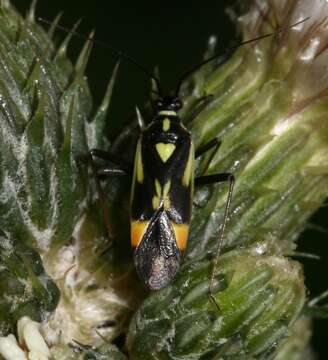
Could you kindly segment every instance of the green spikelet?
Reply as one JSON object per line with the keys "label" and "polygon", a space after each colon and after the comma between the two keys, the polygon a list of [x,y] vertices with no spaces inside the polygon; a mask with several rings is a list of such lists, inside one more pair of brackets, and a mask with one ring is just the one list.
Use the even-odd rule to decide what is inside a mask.
{"label": "green spikelet", "polygon": [[[1,189],[0,210],[0,228],[2,233],[0,241],[0,287],[1,291],[0,312],[0,336],[16,332],[17,321],[24,316],[43,323],[48,344],[66,346],[73,339],[82,343],[102,343],[101,333],[109,339],[121,332],[130,311],[129,299],[119,297],[120,285],[112,286],[120,278],[126,278],[123,287],[125,296],[129,293],[124,288],[129,282],[130,264],[124,264],[113,270],[113,254],[102,256],[108,236],[102,218],[102,212],[94,195],[96,191],[89,168],[88,148],[103,146],[103,129],[113,87],[116,70],[109,85],[102,104],[93,117],[91,115],[92,101],[84,73],[91,50],[91,43],[87,41],[74,66],[66,55],[71,36],[70,34],[57,49],[50,36],[54,33],[55,22],[48,34],[34,21],[34,4],[26,19],[22,18],[8,2],[1,2],[0,13],[0,162],[0,185]],[[118,324],[102,331],[96,328],[109,320]],[[89,300],[93,300],[96,313],[89,314]],[[84,323],[79,317],[87,313]]]}
{"label": "green spikelet", "polygon": [[84,128],[91,109],[91,100],[86,82],[79,72],[78,64],[75,68],[66,58],[65,53],[67,45],[66,40],[58,51],[54,49],[53,44],[44,31],[35,24],[31,14],[24,22],[11,7],[2,6],[1,11],[1,78],[1,182],[4,195],[0,205],[1,218],[0,227],[10,237],[43,251],[66,243],[72,234],[75,225],[83,210],[87,196],[87,185],[84,179],[87,175],[87,166],[78,161],[78,157],[87,151],[87,141]]}
{"label": "green spikelet", "polygon": [[216,300],[220,308],[220,313],[213,303],[208,300],[208,283],[207,276],[210,264],[207,260],[187,265],[183,268],[173,286],[152,296],[145,302],[132,323],[130,330],[129,347],[133,359],[212,359],[222,353],[228,358],[244,358],[248,356],[266,360],[276,346],[277,340],[288,333],[288,328],[303,307],[305,298],[302,273],[298,264],[275,256],[265,256],[255,248],[249,251],[236,250],[224,254],[220,260],[220,269],[216,276]]}
{"label": "green spikelet", "polygon": [[[94,111],[89,88],[84,74],[91,51],[91,43],[87,41],[74,65],[66,56],[71,34],[57,47],[52,39],[59,16],[47,33],[34,21],[35,2],[24,20],[7,1],[3,0],[0,7],[0,306],[0,356],[7,360],[13,351],[30,356],[37,350],[29,342],[36,339],[46,358],[57,360],[70,359],[193,360],[249,360],[260,359],[295,360],[310,359],[311,314],[326,313],[316,302],[307,303],[302,266],[289,256],[295,254],[299,234],[306,228],[308,219],[327,197],[328,151],[328,97],[326,20],[328,12],[327,2],[317,0],[309,7],[307,0],[281,2],[263,0],[249,3],[249,11],[237,19],[244,37],[248,39],[273,31],[272,24],[278,23],[285,28],[310,15],[309,20],[276,36],[239,48],[225,61],[215,61],[201,68],[182,85],[184,108],[181,115],[199,147],[217,136],[223,140],[220,152],[203,156],[196,164],[196,175],[201,175],[210,160],[208,173],[232,172],[237,179],[221,258],[215,273],[214,294],[219,310],[208,298],[208,279],[222,223],[227,192],[227,185],[212,185],[196,189],[192,225],[184,264],[173,284],[158,292],[147,294],[137,278],[129,251],[129,179],[109,179],[103,185],[109,216],[105,219],[89,160],[89,148],[107,149],[132,161],[138,132],[136,121],[128,125],[112,144],[104,137],[107,114],[118,66],[114,70],[101,106]],[[213,99],[194,120],[190,120],[200,99],[210,93]],[[114,340],[123,335],[128,338],[125,344]],[[211,42],[208,57],[215,51]]]}
{"label": "green spikelet", "polygon": [[[207,297],[207,282],[211,262],[203,259],[206,253],[209,260],[215,251],[227,195],[227,186],[212,186],[197,190],[187,255],[185,260],[186,264],[171,287],[149,297],[137,312],[131,325],[128,340],[128,348],[132,359],[235,359],[302,358],[304,352],[311,357],[307,347],[310,331],[304,332],[301,343],[291,337],[301,327],[308,328],[309,322],[294,322],[300,315],[306,298],[301,267],[287,257],[295,251],[297,238],[306,227],[306,221],[327,197],[328,111],[327,103],[328,81],[323,65],[327,60],[325,25],[328,8],[323,2],[318,2],[315,16],[296,28],[284,32],[279,39],[273,37],[249,47],[239,48],[231,58],[221,66],[209,65],[198,72],[185,87],[186,93],[184,115],[187,119],[200,96],[212,94],[213,100],[190,125],[196,144],[201,145],[218,135],[223,141],[220,151],[213,156],[208,173],[233,172],[237,180],[224,247],[226,252],[218,261],[216,296],[221,311],[217,312]],[[270,20],[273,24],[275,15],[284,26],[292,25],[310,12],[305,2],[288,2],[283,6],[274,2],[271,13],[267,1],[253,5],[247,14],[239,18],[245,39],[271,32]],[[198,162],[197,171],[200,175],[208,160],[207,156]],[[314,82],[313,73],[322,74]],[[267,21],[261,16],[269,10]],[[312,44],[317,40],[317,48]]]}
{"label": "green spikelet", "polygon": [[56,308],[59,298],[59,291],[55,284],[45,272],[43,267],[41,258],[37,252],[23,244],[14,243],[1,235],[0,240],[0,261],[1,265],[0,274],[0,292],[1,296],[0,309],[0,334],[2,335],[15,332],[16,324],[19,319],[24,316],[28,316],[36,320],[40,321],[44,320],[47,315]]}

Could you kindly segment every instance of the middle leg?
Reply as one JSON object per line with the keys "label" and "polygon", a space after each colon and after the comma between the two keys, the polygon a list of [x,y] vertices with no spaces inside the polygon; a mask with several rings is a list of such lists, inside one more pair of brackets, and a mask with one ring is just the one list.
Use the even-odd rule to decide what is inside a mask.
{"label": "middle leg", "polygon": [[221,145],[221,140],[218,139],[220,138],[215,138],[210,141],[196,150],[195,155],[195,157],[196,159],[200,157],[209,151],[212,150],[212,152],[208,158],[203,169],[201,173],[203,174],[206,173],[209,167],[209,166],[220,147]]}
{"label": "middle leg", "polygon": [[[94,176],[96,187],[98,193],[99,199],[103,214],[103,217],[107,231],[108,237],[110,239],[110,243],[109,247],[112,245],[113,231],[109,221],[109,209],[106,202],[106,197],[102,188],[100,181],[100,176],[122,176],[129,175],[131,167],[128,163],[121,164],[119,159],[115,156],[108,152],[102,150],[96,149],[91,149],[89,153],[89,157],[92,171]],[[98,170],[94,161],[94,157],[100,158],[106,161],[118,166],[107,166]]]}

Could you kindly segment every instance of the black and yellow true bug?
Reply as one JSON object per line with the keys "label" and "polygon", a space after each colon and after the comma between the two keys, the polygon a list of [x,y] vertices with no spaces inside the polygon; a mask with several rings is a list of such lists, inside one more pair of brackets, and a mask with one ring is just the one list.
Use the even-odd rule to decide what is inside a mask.
{"label": "black and yellow true bug", "polygon": [[[221,141],[214,139],[195,152],[191,134],[184,126],[177,112],[182,108],[182,103],[178,96],[160,96],[156,103],[156,113],[149,125],[145,125],[139,112],[137,112],[140,129],[140,134],[136,147],[132,180],[130,221],[131,233],[131,244],[134,251],[134,261],[138,275],[149,289],[158,290],[168,285],[175,276],[180,266],[186,248],[191,218],[194,186],[226,181],[230,181],[228,197],[221,235],[222,240],[233,188],[234,180],[233,175],[228,173],[208,175],[194,178],[194,160],[210,149],[219,147]],[[92,156],[99,157],[114,162],[111,154],[94,148],[91,152]],[[102,173],[112,174],[124,173],[127,169],[109,168],[102,169]],[[204,98],[205,104],[208,98]]]}
{"label": "black and yellow true bug", "polygon": [[[156,103],[156,112],[151,122],[146,126],[138,110],[137,114],[140,130],[140,134],[137,142],[133,170],[130,206],[130,220],[131,244],[134,251],[134,263],[139,276],[147,287],[152,290],[157,290],[165,287],[172,281],[179,269],[187,244],[193,202],[194,186],[229,181],[230,183],[223,224],[218,247],[221,248],[224,230],[226,224],[234,183],[234,177],[231,173],[212,174],[194,178],[194,160],[209,150],[217,150],[221,142],[216,138],[195,152],[191,134],[183,124],[178,114],[183,105],[179,97],[180,84],[174,96],[162,96],[158,79],[151,75],[158,88],[158,97]],[[95,157],[99,157],[115,162],[111,154],[98,149],[92,149],[91,154]],[[112,174],[125,173],[126,169],[109,167],[102,170],[102,174]],[[204,97],[199,109],[203,108],[211,97]]]}
{"label": "black and yellow true bug", "polygon": [[[92,40],[96,43],[103,45],[135,65],[154,81],[157,87],[156,111],[150,123],[146,126],[138,110],[137,114],[140,130],[139,138],[136,146],[132,180],[130,221],[131,231],[131,242],[134,253],[134,262],[138,275],[147,287],[152,290],[157,290],[163,288],[169,284],[178,272],[187,244],[193,202],[194,186],[229,181],[229,188],[225,207],[225,211],[209,281],[209,295],[215,303],[212,291],[218,259],[223,242],[224,231],[226,226],[232,195],[234,183],[234,176],[229,173],[221,173],[201,176],[195,178],[194,160],[209,150],[217,151],[221,142],[216,138],[204,145],[200,149],[194,150],[192,135],[183,124],[178,113],[183,105],[179,95],[182,82],[192,73],[200,67],[222,55],[215,55],[185,73],[179,82],[176,90],[172,96],[166,96],[162,94],[159,80],[141,65],[127,55],[108,45],[101,42]],[[110,153],[96,148],[90,151],[92,157],[99,157],[118,165],[102,169],[102,174],[111,175],[130,174],[128,167],[120,167],[117,163],[117,157]],[[275,35],[288,30],[281,28],[272,33],[266,34],[241,43],[224,51],[228,52],[246,44]],[[200,102],[200,106],[196,114],[207,104],[212,96],[205,96]],[[305,19],[288,27],[289,29],[307,20]],[[65,31],[74,32],[58,26]]]}
{"label": "black and yellow true bug", "polygon": [[[135,266],[140,277],[147,286],[153,290],[162,288],[168,285],[177,273],[186,248],[191,217],[194,188],[195,183],[206,183],[230,180],[229,201],[232,193],[233,179],[232,174],[218,174],[194,179],[194,163],[195,153],[191,133],[184,127],[178,114],[182,104],[178,97],[165,97],[158,99],[156,113],[151,123],[142,129],[136,149],[131,195],[131,241],[134,252]],[[208,149],[219,144],[215,140]],[[200,156],[203,150],[195,155]]]}

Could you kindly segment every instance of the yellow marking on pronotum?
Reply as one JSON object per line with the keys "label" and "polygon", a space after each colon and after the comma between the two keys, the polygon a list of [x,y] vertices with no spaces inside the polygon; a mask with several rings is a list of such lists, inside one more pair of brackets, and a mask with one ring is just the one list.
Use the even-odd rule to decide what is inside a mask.
{"label": "yellow marking on pronotum", "polygon": [[185,250],[187,242],[189,229],[189,226],[185,224],[178,224],[172,223],[172,225],[175,235],[177,245],[180,250],[183,251]]}
{"label": "yellow marking on pronotum", "polygon": [[169,118],[165,118],[163,121],[163,131],[167,132],[170,128],[171,122]]}
{"label": "yellow marking on pronotum", "polygon": [[157,143],[155,146],[158,153],[161,159],[164,163],[170,158],[174,151],[176,147],[174,144],[168,143]]}
{"label": "yellow marking on pronotum", "polygon": [[149,223],[149,221],[132,221],[131,224],[131,241],[132,247],[137,247],[140,243],[148,227]]}
{"label": "yellow marking on pronotum", "polygon": [[194,153],[194,150],[192,142],[191,144],[188,160],[185,168],[182,180],[182,182],[185,187],[189,186],[190,181],[193,173]]}
{"label": "yellow marking on pronotum", "polygon": [[175,111],[171,110],[163,110],[162,112],[161,110],[158,114],[158,115],[167,116],[177,116],[177,113]]}

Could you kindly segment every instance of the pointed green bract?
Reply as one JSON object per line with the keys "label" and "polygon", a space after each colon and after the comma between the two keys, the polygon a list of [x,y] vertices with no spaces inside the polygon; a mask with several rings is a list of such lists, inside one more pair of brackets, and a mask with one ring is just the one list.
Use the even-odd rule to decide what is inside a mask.
{"label": "pointed green bract", "polygon": [[[20,317],[27,316],[37,321],[43,321],[47,340],[53,344],[54,338],[59,339],[66,345],[74,339],[83,343],[103,344],[103,338],[111,339],[121,333],[131,313],[131,298],[127,300],[120,294],[128,295],[124,287],[130,282],[137,284],[135,277],[131,272],[131,264],[126,261],[118,266],[120,250],[113,249],[108,253],[108,237],[90,164],[89,148],[102,145],[106,114],[112,94],[116,70],[110,82],[101,107],[92,119],[92,101],[85,74],[92,43],[87,41],[74,66],[66,54],[72,35],[68,35],[58,49],[51,39],[55,25],[49,31],[49,36],[34,20],[34,2],[26,20],[22,18],[8,2],[2,2],[0,9],[0,89],[1,96],[0,113],[0,186],[1,190],[0,209],[0,229],[5,235],[0,241],[1,294],[5,295],[0,302],[0,337],[16,332],[16,323]],[[39,264],[42,269],[35,273],[33,266]],[[122,286],[116,285],[120,277],[125,279]],[[93,301],[94,313],[90,314],[90,305]],[[106,327],[106,321],[115,325]],[[135,285],[130,284],[131,292]]]}
{"label": "pointed green bract", "polygon": [[[327,178],[328,143],[327,106],[328,82],[323,63],[328,62],[327,41],[325,34],[325,18],[328,12],[327,3],[316,1],[316,15],[308,8],[306,1],[290,1],[283,5],[273,2],[262,1],[252,5],[248,13],[239,18],[245,40],[274,31],[270,24],[278,22],[286,28],[306,17],[311,16],[307,21],[276,36],[239,48],[232,57],[221,66],[205,65],[185,86],[185,108],[182,116],[188,119],[197,101],[196,94],[213,96],[213,101],[189,124],[197,146],[203,145],[215,137],[222,139],[222,145],[211,161],[208,173],[232,172],[236,179],[228,225],[224,239],[224,255],[219,258],[217,276],[224,274],[225,287],[219,287],[216,298],[222,313],[209,313],[213,306],[208,296],[209,263],[200,283],[192,287],[193,278],[199,276],[203,255],[214,256],[223,218],[228,186],[222,185],[203,187],[196,192],[192,222],[184,269],[189,269],[188,274],[182,271],[170,288],[150,296],[136,314],[130,328],[128,346],[132,359],[221,359],[285,358],[301,358],[310,336],[304,336],[301,345],[285,339],[281,349],[277,345],[290,334],[305,302],[305,289],[299,265],[285,257],[293,254],[299,234],[306,228],[309,217],[322,205],[328,193]],[[201,175],[211,154],[199,159],[196,171]],[[242,250],[254,246],[259,251],[255,259],[249,253],[244,259]],[[230,257],[234,265],[228,272],[226,259]],[[283,275],[291,269],[297,269],[290,278]],[[317,87],[312,76],[320,73]],[[245,275],[245,282],[234,281]],[[185,306],[186,300],[192,304],[191,309]],[[304,328],[311,326],[305,321]]]}
{"label": "pointed green bract", "polygon": [[[306,301],[303,273],[300,264],[287,257],[295,251],[299,234],[306,228],[308,219],[327,197],[328,152],[327,101],[327,44],[324,18],[328,11],[327,2],[316,0],[310,10],[306,0],[281,3],[263,0],[251,3],[249,12],[238,18],[245,40],[274,30],[271,24],[283,24],[285,28],[310,15],[310,19],[275,36],[237,49],[230,59],[211,63],[199,69],[182,87],[184,106],[181,116],[192,133],[197,147],[217,137],[222,139],[222,145],[209,164],[208,173],[232,172],[237,179],[222,254],[215,273],[214,294],[219,308],[208,298],[208,279],[224,214],[227,186],[223,184],[197,188],[189,241],[184,264],[175,281],[167,289],[147,295],[137,278],[129,251],[129,179],[108,179],[104,185],[104,200],[109,210],[106,224],[93,174],[89,166],[89,147],[110,150],[132,162],[139,132],[136,121],[128,125],[111,145],[104,135],[106,117],[118,68],[114,70],[101,106],[93,113],[91,96],[84,73],[92,46],[87,41],[74,65],[67,57],[67,49],[73,37],[70,33],[58,48],[53,44],[54,24],[47,34],[35,21],[35,2],[25,20],[4,0],[0,9],[0,185],[1,189],[0,210],[0,292],[6,295],[0,302],[0,333],[4,336],[15,332],[17,321],[25,315],[42,323],[42,332],[55,359],[124,359],[126,351],[130,359],[228,359],[308,359],[311,355],[308,344],[311,331],[309,319],[303,317],[302,310]],[[308,316],[326,316],[326,308],[309,304],[303,312]],[[191,119],[202,96],[212,94],[212,100],[195,119]],[[206,169],[210,153],[197,160],[196,172],[199,176]],[[127,345],[118,349],[109,343],[122,335],[128,335]],[[213,55],[213,40],[207,55]]]}
{"label": "pointed green bract", "polygon": [[209,300],[207,275],[211,264],[208,260],[196,261],[183,267],[176,280],[170,288],[161,291],[146,300],[131,324],[128,345],[132,359],[211,359],[220,354],[237,359],[243,359],[247,356],[267,359],[268,354],[274,351],[278,341],[288,334],[288,329],[304,305],[305,299],[305,292],[302,273],[299,264],[277,256],[263,256],[256,247],[250,250],[237,250],[226,253],[220,259],[220,268],[216,275],[215,298],[220,310]]}
{"label": "pointed green bract", "polygon": [[0,336],[15,332],[16,323],[22,316],[28,316],[37,321],[43,321],[56,307],[59,300],[59,291],[56,285],[45,272],[40,255],[33,249],[23,244],[8,239],[1,235],[0,238],[0,292],[1,296],[0,305]]}
{"label": "pointed green bract", "polygon": [[59,60],[61,55],[56,57],[53,45],[42,29],[34,23],[32,10],[26,22],[19,17],[9,5],[1,8],[1,44],[0,49],[2,54],[1,83],[3,98],[1,105],[1,147],[2,167],[1,171],[2,191],[7,196],[0,202],[0,228],[9,235],[19,241],[43,251],[54,244],[65,244],[71,236],[77,220],[81,216],[87,196],[87,184],[85,180],[87,172],[87,164],[80,160],[88,150],[85,132],[85,124],[91,110],[91,100],[85,79],[76,73],[76,77],[72,66],[63,70]]}

